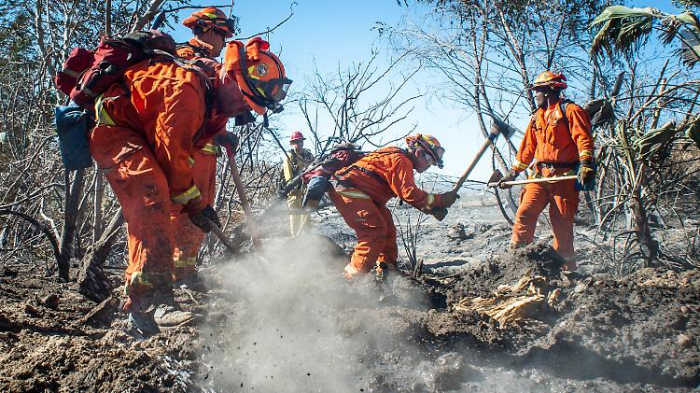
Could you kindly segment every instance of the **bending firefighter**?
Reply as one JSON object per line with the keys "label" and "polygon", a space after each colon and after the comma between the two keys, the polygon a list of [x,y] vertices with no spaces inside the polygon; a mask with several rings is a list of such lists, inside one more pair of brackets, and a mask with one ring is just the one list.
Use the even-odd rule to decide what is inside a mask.
{"label": "bending firefighter", "polygon": [[[180,311],[173,297],[172,289],[177,223],[171,220],[172,211],[181,211],[198,227],[191,230],[206,232],[219,223],[216,213],[195,182],[193,157],[221,130],[218,122],[247,113],[253,106],[248,95],[239,88],[241,78],[251,76],[241,71],[241,63],[245,62],[257,68],[271,66],[264,79],[258,79],[254,83],[265,83],[258,92],[266,98],[265,104],[274,107],[285,96],[287,80],[276,56],[273,63],[265,61],[275,56],[259,48],[264,41],[257,39],[247,44],[244,58],[237,56],[242,43],[234,41],[228,43],[227,58],[219,73],[200,58],[193,62],[165,55],[133,65],[124,72],[123,83],[114,84],[96,100],[97,125],[91,133],[89,141],[91,155],[103,170],[122,207],[128,231],[129,255],[125,290],[128,298],[123,308],[129,313],[130,326],[143,332],[152,332],[164,327],[186,323],[194,317],[189,313]],[[229,57],[228,50],[233,50],[236,55]]]}
{"label": "bending firefighter", "polygon": [[[293,131],[289,144],[293,148],[286,152],[283,163],[283,171],[285,182],[286,183],[293,179],[313,161],[314,157],[310,150],[304,148],[304,135],[299,131]],[[290,211],[290,227],[292,236],[296,236],[302,231],[309,228],[311,224],[308,212],[302,208],[302,199],[305,191],[305,187],[303,183],[299,181],[299,185],[290,191],[287,195],[287,200]]]}
{"label": "bending firefighter", "polygon": [[565,261],[564,269],[574,272],[577,268],[573,243],[574,239],[573,229],[574,219],[579,203],[579,187],[587,190],[592,188],[594,177],[593,153],[594,143],[591,133],[591,124],[587,112],[572,102],[561,98],[561,91],[567,87],[565,75],[546,71],[537,77],[531,88],[535,91],[535,98],[539,108],[532,117],[525,134],[512,169],[499,183],[500,188],[508,188],[503,182],[513,180],[535,160],[534,177],[556,177],[577,174],[579,180],[566,180],[554,182],[534,183],[527,184],[522,193],[511,240],[511,246],[515,248],[533,242],[538,216],[548,204],[554,239],[554,248]]}
{"label": "bending firefighter", "polygon": [[[226,43],[225,40],[232,37],[235,31],[233,20],[226,17],[225,13],[216,7],[208,7],[194,13],[183,21],[184,25],[192,30],[193,38],[177,47],[177,55],[183,59],[199,61],[219,72],[223,65],[214,59],[219,57]],[[194,184],[200,191],[202,199],[210,206],[214,206],[215,195],[217,158],[222,146],[228,151],[235,151],[239,140],[235,134],[226,132],[226,127],[229,117],[218,112],[211,115],[207,123],[209,140],[199,140],[200,149],[194,150],[192,169]],[[172,215],[175,226],[175,280],[181,280],[193,277],[198,254],[205,237],[205,233],[194,226],[187,214],[182,213],[176,205]],[[242,102],[242,92],[237,101]],[[242,108],[241,112],[247,113],[246,108]]]}
{"label": "bending firefighter", "polygon": [[398,256],[396,232],[391,213],[385,204],[393,197],[397,197],[423,212],[434,215],[452,205],[458,197],[457,193],[431,194],[420,189],[415,185],[413,171],[424,173],[432,164],[442,168],[442,158],[444,150],[434,136],[417,134],[406,138],[407,148],[386,147],[368,154],[353,164],[336,172],[337,186],[329,191],[330,198],[348,225],[356,232],[358,241],[350,262],[344,269],[344,275],[348,280],[361,273],[366,273],[376,267],[378,280],[383,278],[385,269],[395,267]]}

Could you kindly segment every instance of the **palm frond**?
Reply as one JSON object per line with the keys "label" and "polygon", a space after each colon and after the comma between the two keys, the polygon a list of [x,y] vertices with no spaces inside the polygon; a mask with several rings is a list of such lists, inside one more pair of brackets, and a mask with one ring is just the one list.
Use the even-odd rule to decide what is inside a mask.
{"label": "palm frond", "polygon": [[699,150],[700,148],[700,115],[696,115],[694,119],[692,119],[679,127],[679,131],[685,131],[686,137],[694,141]]}
{"label": "palm frond", "polygon": [[679,130],[674,121],[671,121],[658,128],[650,130],[634,142],[633,146],[634,148],[643,160],[648,161],[652,155],[661,151],[667,143]]}
{"label": "palm frond", "polygon": [[632,8],[621,6],[612,6],[606,8],[591,24],[592,27],[603,25],[595,37],[591,49],[591,56],[602,55],[601,48],[607,52],[608,56],[612,56],[614,52],[620,52],[630,55],[638,49],[640,45],[645,43],[652,31],[655,20],[664,14],[654,8],[649,7],[643,8]]}
{"label": "palm frond", "polygon": [[679,34],[681,41],[681,47],[674,52],[680,57],[685,65],[692,67],[700,61],[700,35],[688,29],[684,29]]}

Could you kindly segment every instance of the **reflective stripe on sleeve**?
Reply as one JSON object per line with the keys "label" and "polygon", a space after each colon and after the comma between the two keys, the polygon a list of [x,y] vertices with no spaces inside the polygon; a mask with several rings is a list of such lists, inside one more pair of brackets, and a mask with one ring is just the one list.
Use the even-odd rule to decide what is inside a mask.
{"label": "reflective stripe on sleeve", "polygon": [[517,160],[515,160],[512,168],[517,171],[521,171],[527,169],[528,165]]}
{"label": "reflective stripe on sleeve", "polygon": [[197,187],[193,185],[186,191],[176,196],[171,198],[172,202],[184,205],[193,199],[201,197],[201,194]]}
{"label": "reflective stripe on sleeve", "polygon": [[212,143],[208,143],[200,150],[204,153],[214,155],[218,155],[220,152],[220,148],[214,144]]}
{"label": "reflective stripe on sleeve", "polygon": [[583,150],[579,152],[579,155],[580,159],[589,159],[593,157],[593,152],[590,150]]}
{"label": "reflective stripe on sleeve", "polygon": [[347,189],[343,190],[338,190],[337,192],[343,196],[354,199],[371,199],[368,195],[356,189]]}
{"label": "reflective stripe on sleeve", "polygon": [[117,125],[109,115],[104,107],[104,95],[101,95],[96,98],[95,103],[96,121],[98,125],[116,126]]}
{"label": "reflective stripe on sleeve", "polygon": [[175,268],[183,268],[194,267],[196,264],[197,258],[195,257],[190,257],[186,258],[179,258],[174,261],[174,264]]}
{"label": "reflective stripe on sleeve", "polygon": [[436,198],[435,194],[429,193],[427,195],[426,208],[428,209],[432,208],[433,203],[434,203]]}

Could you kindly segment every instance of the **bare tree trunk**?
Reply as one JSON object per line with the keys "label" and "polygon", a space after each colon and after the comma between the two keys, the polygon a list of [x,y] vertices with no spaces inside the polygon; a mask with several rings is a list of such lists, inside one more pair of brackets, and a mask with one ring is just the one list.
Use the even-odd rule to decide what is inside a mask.
{"label": "bare tree trunk", "polygon": [[97,242],[100,237],[102,233],[101,231],[103,223],[103,213],[102,209],[104,192],[104,175],[101,169],[96,169],[95,189],[93,211],[93,242]]}
{"label": "bare tree trunk", "polygon": [[110,253],[119,232],[119,228],[123,225],[124,221],[122,211],[120,208],[116,213],[103,233],[100,239],[96,241],[91,250],[82,260],[78,276],[79,292],[83,294],[90,299],[97,302],[101,302],[109,296],[113,288],[111,282],[104,272],[103,269],[104,264]]}
{"label": "bare tree trunk", "polygon": [[66,170],[64,174],[66,194],[64,202],[64,221],[60,241],[60,253],[58,257],[58,272],[59,278],[65,281],[69,281],[70,260],[72,256],[73,246],[77,225],[78,213],[78,207],[84,182],[84,169],[80,169],[75,172],[74,179],[72,185],[70,182],[70,173]]}

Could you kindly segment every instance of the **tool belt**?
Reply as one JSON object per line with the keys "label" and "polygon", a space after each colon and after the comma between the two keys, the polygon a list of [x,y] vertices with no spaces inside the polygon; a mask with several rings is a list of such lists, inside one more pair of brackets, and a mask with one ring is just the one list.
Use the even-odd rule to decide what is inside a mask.
{"label": "tool belt", "polygon": [[[579,163],[577,162],[562,163],[556,162],[537,162],[535,166],[535,172],[531,178],[538,178],[556,176],[564,176],[568,175],[575,174]],[[549,173],[546,175],[542,172],[546,170]]]}
{"label": "tool belt", "polygon": [[564,163],[550,162],[537,162],[535,166],[539,169],[574,169],[580,164],[577,162]]}

